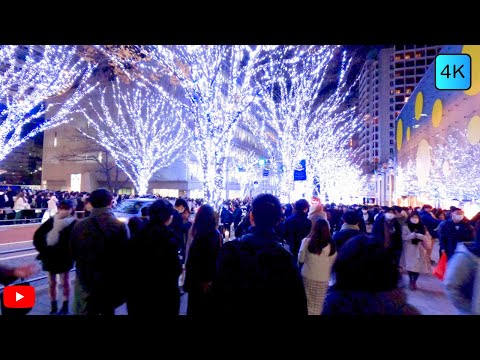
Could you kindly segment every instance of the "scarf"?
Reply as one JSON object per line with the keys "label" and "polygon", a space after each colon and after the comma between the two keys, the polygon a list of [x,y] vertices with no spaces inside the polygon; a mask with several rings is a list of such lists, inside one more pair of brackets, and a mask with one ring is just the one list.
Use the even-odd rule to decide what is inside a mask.
{"label": "scarf", "polygon": [[59,235],[62,230],[68,226],[74,221],[75,221],[75,217],[73,216],[69,216],[63,219],[59,218],[57,213],[53,218],[53,228],[47,234],[47,239],[46,237],[47,245],[48,246],[53,246],[57,244],[59,240]]}
{"label": "scarf", "polygon": [[409,221],[407,221],[407,225],[409,229],[412,232],[416,232],[425,235],[425,227],[421,221],[418,224],[414,224]]}
{"label": "scarf", "polygon": [[347,223],[343,223],[345,224],[342,224],[341,229],[340,231],[345,230],[357,230],[359,231],[360,229],[358,225],[352,225]]}

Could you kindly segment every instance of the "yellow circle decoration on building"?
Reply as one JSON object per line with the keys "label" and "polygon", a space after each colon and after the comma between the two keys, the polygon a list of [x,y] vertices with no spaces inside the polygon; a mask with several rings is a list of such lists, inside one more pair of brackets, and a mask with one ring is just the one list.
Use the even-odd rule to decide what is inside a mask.
{"label": "yellow circle decoration on building", "polygon": [[417,150],[416,159],[416,173],[419,185],[425,185],[429,179],[431,164],[431,159],[430,146],[426,140],[422,139],[419,143]]}
{"label": "yellow circle decoration on building", "polygon": [[402,119],[399,119],[397,124],[396,141],[397,149],[399,152],[402,146],[403,134],[403,123]]}
{"label": "yellow circle decoration on building", "polygon": [[480,116],[476,115],[470,120],[470,121],[468,125],[467,134],[467,139],[470,144],[475,145],[480,142]]}
{"label": "yellow circle decoration on building", "polygon": [[406,140],[409,141],[410,139],[411,134],[411,130],[409,126],[406,131]]}
{"label": "yellow circle decoration on building", "polygon": [[443,108],[442,101],[439,99],[437,99],[434,104],[433,106],[432,113],[432,121],[433,127],[437,128],[440,124],[442,119],[442,114]]}
{"label": "yellow circle decoration on building", "polygon": [[475,95],[480,93],[480,45],[463,45],[462,53],[470,55],[471,59],[471,88],[465,91],[465,94],[470,95]]}
{"label": "yellow circle decoration on building", "polygon": [[422,92],[418,92],[415,102],[415,119],[418,120],[420,119],[423,109],[423,94]]}

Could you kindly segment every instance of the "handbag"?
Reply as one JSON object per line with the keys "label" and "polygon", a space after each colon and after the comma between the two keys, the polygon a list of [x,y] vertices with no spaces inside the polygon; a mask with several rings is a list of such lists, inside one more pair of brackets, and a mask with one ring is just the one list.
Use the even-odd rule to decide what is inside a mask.
{"label": "handbag", "polygon": [[439,280],[443,281],[445,275],[447,262],[447,258],[445,253],[442,253],[442,254],[439,261],[437,265],[434,269],[433,271],[433,275],[437,277]]}
{"label": "handbag", "polygon": [[[3,316],[23,316],[28,314],[32,309],[33,308],[9,308],[4,306],[4,300],[3,293],[2,291],[1,301],[0,299],[1,307],[1,311]],[[29,286],[30,284],[29,282],[25,281],[24,282],[22,278],[22,281],[19,283],[8,285],[11,286]]]}

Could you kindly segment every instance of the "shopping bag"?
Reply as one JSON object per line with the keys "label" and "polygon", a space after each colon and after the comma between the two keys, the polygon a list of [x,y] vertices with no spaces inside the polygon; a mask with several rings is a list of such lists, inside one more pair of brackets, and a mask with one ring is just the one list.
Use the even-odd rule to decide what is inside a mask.
{"label": "shopping bag", "polygon": [[437,265],[434,269],[433,271],[433,275],[437,277],[439,280],[443,281],[445,275],[447,262],[447,258],[445,253],[442,253],[442,254],[439,261]]}

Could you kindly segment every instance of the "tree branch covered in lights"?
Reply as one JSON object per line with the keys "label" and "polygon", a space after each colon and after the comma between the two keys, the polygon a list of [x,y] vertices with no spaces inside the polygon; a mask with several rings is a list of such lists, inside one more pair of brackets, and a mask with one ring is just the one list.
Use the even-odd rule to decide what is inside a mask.
{"label": "tree branch covered in lights", "polygon": [[247,191],[248,186],[253,184],[254,179],[257,179],[259,175],[259,156],[257,152],[253,150],[245,150],[234,146],[229,156],[234,164],[238,167],[239,174],[239,178],[240,192],[241,196],[246,196],[245,192]]}
{"label": "tree branch covered in lights", "polygon": [[[300,160],[308,154],[307,166],[316,169],[318,176],[337,176],[321,170],[317,163],[339,151],[339,147],[346,145],[356,129],[353,114],[354,108],[344,110],[344,104],[350,93],[346,75],[349,69],[350,61],[346,59],[345,53],[340,61],[339,74],[335,76],[333,90],[325,93],[325,86],[332,86],[331,71],[336,64],[335,57],[341,49],[336,46],[286,46],[278,49],[271,54],[272,59],[281,58],[289,60],[282,62],[276,76],[273,84],[264,86],[261,105],[251,109],[257,113],[246,119],[273,156],[280,157],[283,165],[283,172],[279,181],[281,201],[290,201],[289,196],[293,186],[293,172]],[[267,71],[275,71],[273,66]],[[309,182],[314,181],[310,177]]]}
{"label": "tree branch covered in lights", "polygon": [[98,90],[87,106],[82,107],[80,112],[87,121],[89,126],[93,131],[83,128],[81,133],[100,144],[108,150],[118,166],[123,170],[133,183],[140,196],[147,193],[149,179],[160,169],[166,167],[175,161],[178,157],[186,136],[186,123],[182,119],[182,114],[171,107],[167,101],[159,95],[155,89],[149,87],[121,84],[117,77],[117,80],[104,88]]}
{"label": "tree branch covered in lights", "polygon": [[[149,67],[150,73],[142,79],[147,83],[155,83],[159,91],[165,96],[169,96],[172,104],[186,110],[192,120],[191,133],[196,156],[201,165],[203,173],[202,181],[206,200],[216,201],[225,187],[225,169],[226,157],[229,152],[234,131],[239,119],[245,111],[257,98],[257,88],[252,80],[265,65],[262,61],[263,46],[252,47],[235,45],[237,46],[157,46],[150,49],[151,63],[142,63],[142,67]],[[180,90],[165,90],[177,86]],[[114,57],[118,65],[122,65],[118,58]]]}
{"label": "tree branch covered in lights", "polygon": [[[94,86],[87,85],[87,81],[91,75],[93,67],[77,54],[77,46],[38,46],[2,45],[0,49],[0,102],[4,107],[0,114],[0,161],[4,159],[12,150],[40,132],[66,122],[70,111]],[[50,110],[54,110],[52,116],[44,121],[41,125],[29,130],[25,126],[32,124],[34,120],[43,116]],[[55,97],[63,98],[61,105],[55,102]],[[65,98],[66,93],[70,96]],[[72,87],[76,88],[71,91]]]}
{"label": "tree branch covered in lights", "polygon": [[430,176],[424,190],[429,192],[432,197],[438,196],[444,199],[456,199],[460,200],[469,199],[476,199],[480,198],[480,168],[477,161],[480,157],[480,144],[472,145],[467,141],[465,132],[457,130],[450,134],[445,142],[434,147],[432,153]]}
{"label": "tree branch covered in lights", "polygon": [[397,167],[396,184],[396,196],[399,197],[399,196],[418,195],[419,191],[418,180],[416,173],[416,167],[414,162],[410,158],[404,167],[399,166]]}

